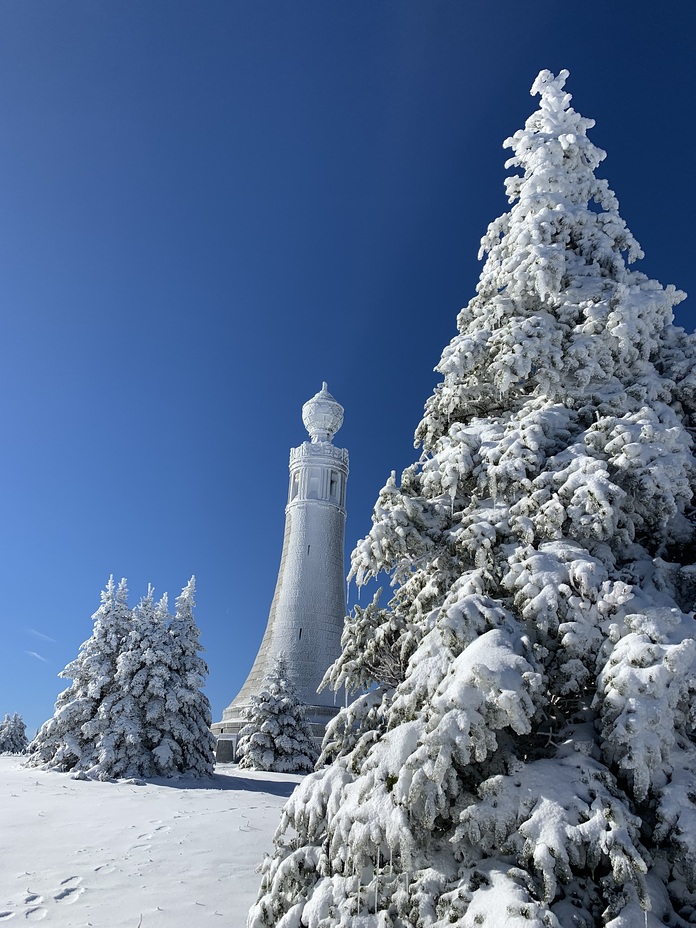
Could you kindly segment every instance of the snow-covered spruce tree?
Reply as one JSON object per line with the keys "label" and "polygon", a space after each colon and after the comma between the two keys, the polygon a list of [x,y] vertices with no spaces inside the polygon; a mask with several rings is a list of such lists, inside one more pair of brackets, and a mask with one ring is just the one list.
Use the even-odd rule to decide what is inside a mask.
{"label": "snow-covered spruce tree", "polygon": [[100,705],[96,721],[100,729],[97,760],[89,773],[102,779],[129,777],[151,777],[163,773],[159,761],[161,754],[165,770],[169,773],[176,751],[162,730],[163,715],[168,711],[167,698],[171,693],[168,685],[173,669],[173,648],[167,625],[169,614],[166,594],[157,604],[154,599],[154,588],[149,584],[147,593],[133,611],[131,627],[118,658],[113,691]]}
{"label": "snow-covered spruce tree", "polygon": [[[169,632],[172,639],[174,673],[169,685],[174,691],[167,701],[167,705],[175,704],[175,711],[164,713],[162,728],[167,734],[167,743],[173,742],[171,772],[184,772],[190,775],[212,776],[215,759],[214,755],[215,739],[210,730],[212,719],[210,704],[202,690],[208,673],[207,665],[201,656],[200,632],[194,618],[195,577],[192,578],[177,599],[175,614],[169,626]],[[159,751],[158,761],[161,771],[165,770],[162,746]],[[178,768],[174,763],[177,758],[179,762]]]}
{"label": "snow-covered spruce tree", "polygon": [[[627,928],[696,925],[696,636],[691,505],[694,477],[691,431],[696,411],[695,340],[673,325],[672,308],[684,295],[627,268],[641,254],[605,181],[594,178],[603,154],[585,134],[593,123],[575,113],[563,88],[567,75],[543,71],[532,88],[542,105],[507,144],[519,173],[506,181],[512,209],[491,225],[481,244],[486,258],[476,295],[458,317],[458,332],[438,364],[443,380],[429,400],[416,436],[422,447],[421,459],[380,493],[370,533],[353,552],[352,573],[359,584],[385,570],[397,589],[388,611],[373,610],[372,622],[407,660],[402,677],[366,696],[374,702],[333,732],[335,762],[304,780],[287,803],[249,925],[284,928],[337,926],[507,928]],[[334,683],[353,675],[367,683],[371,676],[354,647],[354,659],[335,666]]]}
{"label": "snow-covered spruce tree", "polygon": [[96,758],[96,746],[101,728],[95,723],[101,702],[112,692],[118,655],[131,622],[131,612],[127,604],[128,593],[125,578],[116,587],[112,576],[101,596],[101,604],[93,616],[94,624],[91,637],[81,645],[77,658],[65,667],[59,676],[73,680],[71,685],[58,696],[53,717],[45,722],[29,746],[27,764],[65,771],[74,769],[85,771],[92,767]]}
{"label": "snow-covered spruce tree", "polygon": [[214,767],[213,737],[209,729],[211,718],[209,703],[200,688],[208,669],[200,657],[199,632],[193,617],[195,581],[193,577],[177,600],[175,617],[169,616],[167,594],[156,604],[152,586],[135,609],[130,630],[118,658],[113,693],[102,702],[97,715],[97,723],[101,728],[96,763],[89,772],[101,778],[169,776],[179,775],[210,776]]}
{"label": "snow-covered spruce tree", "polygon": [[277,658],[262,685],[260,692],[250,698],[251,706],[245,711],[246,725],[241,729],[237,749],[240,759],[240,767],[274,772],[306,772],[313,769],[317,754],[312,740],[310,727],[304,715],[304,709],[298,698],[295,684],[290,678],[286,659],[282,655]]}
{"label": "snow-covered spruce tree", "polygon": [[152,586],[133,612],[128,608],[126,579],[116,588],[112,577],[102,595],[102,604],[95,614],[92,637],[82,645],[77,658],[60,673],[74,682],[58,697],[54,717],[44,724],[29,748],[28,764],[64,771],[74,770],[103,780],[127,776],[170,776],[181,773],[208,777],[213,771],[213,737],[209,730],[210,706],[200,689],[208,669],[198,654],[200,650],[199,633],[193,618],[193,577],[178,599],[176,617],[169,616],[166,594],[159,603],[154,603]]}
{"label": "snow-covered spruce tree", "polygon": [[12,717],[7,713],[4,719],[0,724],[0,753],[14,753],[21,754],[25,753],[28,744],[28,740],[26,736],[26,727],[21,715],[15,712]]}

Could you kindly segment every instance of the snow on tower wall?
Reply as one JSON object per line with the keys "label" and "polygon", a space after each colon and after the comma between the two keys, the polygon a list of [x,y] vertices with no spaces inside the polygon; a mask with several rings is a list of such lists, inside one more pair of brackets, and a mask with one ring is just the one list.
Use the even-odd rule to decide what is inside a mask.
{"label": "snow on tower wall", "polygon": [[327,668],[338,657],[346,607],[344,554],[345,500],[348,471],[348,452],[332,445],[331,439],[342,423],[343,410],[323,385],[322,390],[303,407],[303,419],[312,439],[290,452],[290,479],[283,548],[277,582],[265,633],[251,671],[237,696],[224,712],[222,721],[212,727],[217,735],[236,734],[242,721],[241,712],[260,689],[277,656],[282,653],[286,659],[300,698],[307,708],[307,715],[318,735],[336,711],[333,691],[315,692]]}

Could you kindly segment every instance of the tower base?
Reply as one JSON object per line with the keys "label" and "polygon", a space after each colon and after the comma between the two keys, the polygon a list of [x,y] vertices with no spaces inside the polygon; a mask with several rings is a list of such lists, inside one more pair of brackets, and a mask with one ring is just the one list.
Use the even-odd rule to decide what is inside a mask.
{"label": "tower base", "polygon": [[[225,711],[223,720],[212,725],[211,729],[216,738],[216,759],[218,763],[236,762],[237,758],[237,744],[240,731],[248,723],[242,716],[242,708],[233,707]],[[327,724],[338,714],[338,707],[316,706],[306,706],[305,711],[310,727],[313,740],[318,751],[320,750]]]}

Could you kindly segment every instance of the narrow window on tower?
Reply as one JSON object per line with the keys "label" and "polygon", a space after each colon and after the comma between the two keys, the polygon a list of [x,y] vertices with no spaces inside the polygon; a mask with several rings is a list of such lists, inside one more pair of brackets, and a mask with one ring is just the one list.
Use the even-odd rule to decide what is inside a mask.
{"label": "narrow window on tower", "polygon": [[299,631],[299,639],[297,640],[301,640],[302,634],[302,628],[300,628]]}
{"label": "narrow window on tower", "polygon": [[337,501],[338,497],[338,473],[332,470],[330,474],[330,482],[329,497],[331,501]]}
{"label": "narrow window on tower", "polygon": [[313,468],[309,470],[308,479],[307,499],[319,499],[320,497],[321,469]]}
{"label": "narrow window on tower", "polygon": [[299,473],[295,473],[291,476],[290,491],[290,496],[289,494],[290,501],[294,500],[297,496],[299,491]]}

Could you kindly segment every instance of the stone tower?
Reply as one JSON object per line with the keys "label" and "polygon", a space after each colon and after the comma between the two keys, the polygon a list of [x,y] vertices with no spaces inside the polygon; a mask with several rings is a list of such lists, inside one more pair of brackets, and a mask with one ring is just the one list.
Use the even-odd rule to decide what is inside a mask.
{"label": "stone tower", "polygon": [[240,712],[250,704],[250,697],[259,692],[264,679],[279,654],[284,654],[316,737],[321,737],[325,724],[337,713],[334,692],[325,690],[319,695],[316,690],[330,664],[338,657],[346,605],[344,551],[345,502],[349,452],[332,444],[332,439],[343,423],[343,407],[331,396],[324,382],[320,391],[302,407],[302,419],[311,439],[290,452],[290,476],[283,548],[277,581],[264,636],[252,668],[239,693],[223,713],[222,721],[211,726],[218,739],[218,761],[233,759],[237,735],[244,722]]}

